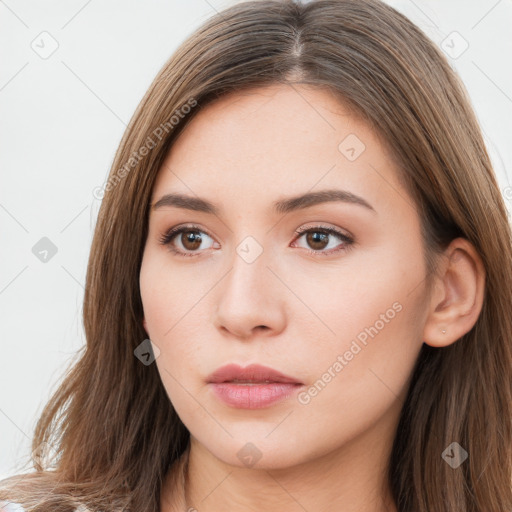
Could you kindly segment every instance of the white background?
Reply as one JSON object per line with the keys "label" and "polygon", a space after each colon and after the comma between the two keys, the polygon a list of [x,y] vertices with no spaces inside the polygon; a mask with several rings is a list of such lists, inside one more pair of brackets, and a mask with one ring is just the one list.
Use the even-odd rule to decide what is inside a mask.
{"label": "white background", "polygon": [[[91,192],[104,183],[125,127],[150,83],[173,51],[193,30],[216,11],[237,2],[197,0],[178,1],[76,0],[21,1],[0,0],[0,44],[3,50],[0,71],[0,168],[3,176],[0,197],[1,272],[0,277],[1,344],[0,369],[0,478],[25,470],[30,450],[30,437],[43,406],[57,386],[74,353],[85,343],[81,318],[86,266],[99,204]],[[457,58],[449,58],[466,85],[481,124],[509,211],[512,200],[508,190],[512,165],[512,1],[508,0],[461,1],[392,0],[388,2],[416,22],[441,48],[447,41],[458,53],[466,40],[470,47]],[[42,237],[50,238],[58,252],[45,264],[32,253],[32,248]],[[50,47],[50,36],[40,34],[46,31],[58,42],[57,50],[44,60],[30,45]]]}

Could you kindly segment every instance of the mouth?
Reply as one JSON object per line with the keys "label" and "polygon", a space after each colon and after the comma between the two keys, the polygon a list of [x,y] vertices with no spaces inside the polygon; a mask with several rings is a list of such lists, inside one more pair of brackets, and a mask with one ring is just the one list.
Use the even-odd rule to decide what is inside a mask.
{"label": "mouth", "polygon": [[208,378],[207,382],[217,399],[229,407],[241,409],[260,409],[267,408],[277,403],[291,398],[304,385],[301,381],[269,367],[253,364],[244,368],[235,364],[229,364],[214,371]]}
{"label": "mouth", "polygon": [[244,368],[236,364],[229,364],[219,368],[210,375],[207,380],[208,383],[228,383],[252,386],[250,385],[279,384],[291,384],[302,385],[303,383],[296,378],[287,375],[272,368],[256,364],[252,364]]}
{"label": "mouth", "polygon": [[250,381],[244,380],[246,381],[234,379],[235,380],[225,381],[223,382],[228,383],[244,385],[257,385],[270,384],[277,383],[280,381],[272,381],[268,380],[262,381]]}

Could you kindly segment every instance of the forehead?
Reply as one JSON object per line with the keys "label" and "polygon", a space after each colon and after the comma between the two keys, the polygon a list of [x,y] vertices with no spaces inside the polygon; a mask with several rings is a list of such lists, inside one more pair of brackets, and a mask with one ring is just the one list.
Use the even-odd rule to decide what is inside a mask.
{"label": "forehead", "polygon": [[353,116],[345,106],[327,90],[305,86],[280,84],[231,94],[213,102],[197,113],[173,144],[158,174],[152,199],[153,203],[163,194],[171,191],[204,197],[215,196],[224,204],[232,203],[241,206],[248,204],[266,206],[279,197],[296,195],[317,189],[342,188],[375,202],[386,203],[398,194],[405,195],[397,181],[396,170],[392,157],[377,135],[359,118]]}

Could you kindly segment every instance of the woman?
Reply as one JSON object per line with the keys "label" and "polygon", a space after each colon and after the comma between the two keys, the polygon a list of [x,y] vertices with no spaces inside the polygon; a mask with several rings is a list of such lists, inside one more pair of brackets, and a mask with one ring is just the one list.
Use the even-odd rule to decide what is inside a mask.
{"label": "woman", "polygon": [[[429,512],[500,512],[511,509],[511,367],[512,239],[506,209],[465,89],[437,47],[403,15],[377,0],[321,0],[302,5],[285,1],[242,2],[212,17],[185,42],[161,70],[139,106],[121,142],[106,186],[90,255],[84,304],[87,348],[45,410],[35,431],[36,472],[4,480],[0,498],[19,503],[28,511],[113,510],[181,511],[186,510],[311,510]],[[60,457],[49,461],[50,446]]]}

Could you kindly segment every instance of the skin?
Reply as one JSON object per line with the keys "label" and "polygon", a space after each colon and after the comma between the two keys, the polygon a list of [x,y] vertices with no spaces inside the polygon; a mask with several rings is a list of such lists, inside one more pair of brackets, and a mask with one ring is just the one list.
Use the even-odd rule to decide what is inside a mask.
{"label": "skin", "polygon": [[[454,240],[443,256],[432,296],[427,296],[419,218],[412,199],[398,182],[394,160],[377,135],[362,121],[351,115],[329,92],[301,85],[276,85],[225,97],[201,110],[176,141],[158,173],[151,202],[172,191],[205,198],[222,208],[218,216],[169,206],[151,212],[140,276],[145,331],[161,352],[155,362],[168,395],[191,437],[186,503],[201,512],[228,510],[379,512],[396,511],[385,476],[394,435],[412,371],[423,342],[439,348],[453,343],[474,326],[482,307],[485,269],[472,244],[461,238]],[[300,379],[306,392],[331,368],[331,380],[305,404],[296,395],[261,410],[234,409],[216,398],[205,381],[209,373],[229,362],[245,365],[258,362]],[[322,189],[343,189],[363,197],[375,211],[350,203],[328,202],[284,214],[272,213],[271,204],[279,199]],[[189,257],[175,255],[158,240],[170,228],[191,223],[200,225],[202,242],[194,246],[184,234],[174,237],[174,247],[196,255]],[[351,348],[352,341],[391,310],[394,314],[361,349],[338,373],[332,365]],[[343,246],[343,240],[331,234],[323,245],[306,234],[294,234],[299,227],[314,228],[320,225],[331,227],[353,238],[355,244],[336,253],[328,252]],[[237,254],[237,247],[248,235],[257,240],[263,251],[251,264]],[[349,134],[354,134],[366,147],[352,162],[337,147]],[[236,454],[250,441],[262,457],[250,468]],[[178,510],[167,477],[162,490],[162,511]]]}

